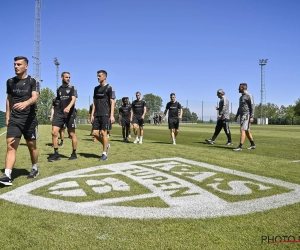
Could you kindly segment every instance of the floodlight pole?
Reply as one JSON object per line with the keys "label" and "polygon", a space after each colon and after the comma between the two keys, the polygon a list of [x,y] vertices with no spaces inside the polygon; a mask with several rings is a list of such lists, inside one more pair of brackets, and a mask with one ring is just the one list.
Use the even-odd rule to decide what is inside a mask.
{"label": "floodlight pole", "polygon": [[59,81],[59,66],[60,64],[57,58],[55,56],[54,61],[55,66],[56,64],[56,89],[58,89]]}
{"label": "floodlight pole", "polygon": [[261,120],[260,124],[265,124],[265,119],[263,109],[263,104],[264,104],[266,100],[265,85],[265,78],[264,67],[267,63],[268,59],[259,59],[259,64],[261,67],[261,92],[260,115],[260,120]]}

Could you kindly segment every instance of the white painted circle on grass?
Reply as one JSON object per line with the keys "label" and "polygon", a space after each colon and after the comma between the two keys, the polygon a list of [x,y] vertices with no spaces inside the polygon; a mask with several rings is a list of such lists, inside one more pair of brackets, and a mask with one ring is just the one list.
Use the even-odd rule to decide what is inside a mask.
{"label": "white painted circle on grass", "polygon": [[[166,158],[151,160],[120,163],[86,168],[65,173],[38,180],[17,188],[1,195],[0,198],[12,202],[37,208],[68,213],[115,218],[145,218],[149,219],[170,218],[204,218],[246,214],[280,207],[300,202],[300,185],[225,168],[180,158]],[[286,188],[288,191],[254,199],[241,199],[241,201],[231,202],[221,198],[218,193],[228,196],[237,197],[246,197],[252,193],[252,186],[256,186],[257,193],[272,189],[276,186]],[[148,207],[121,205],[125,202],[136,202],[146,199],[157,198],[164,202],[165,207]],[[86,192],[86,188],[90,188],[97,198],[91,201],[80,202],[76,201],[69,201],[75,197],[88,197],[90,191]],[[131,186],[126,179],[146,188],[146,193],[132,194]],[[234,177],[227,182],[229,189],[224,190],[221,185],[225,178],[212,178],[219,173]],[[33,191],[47,186],[47,197],[32,194]],[[117,197],[108,195],[115,191],[122,195]],[[206,180],[212,181],[206,185],[204,189],[201,185]],[[211,189],[216,190],[214,193],[207,191]],[[194,170],[199,167],[199,172]],[[69,200],[64,200],[66,196]],[[84,179],[84,187],[82,185]]]}

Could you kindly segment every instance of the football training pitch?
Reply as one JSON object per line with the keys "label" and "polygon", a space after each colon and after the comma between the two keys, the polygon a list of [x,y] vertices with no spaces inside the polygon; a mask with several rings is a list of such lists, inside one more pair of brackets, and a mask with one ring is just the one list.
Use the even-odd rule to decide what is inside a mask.
{"label": "football training pitch", "polygon": [[[114,124],[111,132],[109,157],[107,161],[99,161],[102,151],[101,143],[93,141],[93,137],[89,135],[92,125],[79,125],[76,131],[78,141],[77,160],[69,161],[72,150],[71,140],[65,137],[64,146],[58,149],[62,157],[60,161],[48,162],[47,158],[53,154],[50,125],[40,125],[38,142],[40,175],[36,179],[30,180],[26,178],[31,168],[29,153],[23,138],[17,152],[17,160],[12,174],[13,186],[0,188],[1,223],[1,249],[138,249],[300,249],[300,160],[299,147],[300,135],[298,126],[252,125],[251,129],[257,148],[253,150],[247,150],[249,142],[246,138],[243,151],[237,152],[231,150],[239,145],[239,125],[230,125],[234,146],[226,146],[226,136],[222,130],[214,145],[207,144],[204,140],[210,138],[214,131],[215,124],[181,124],[176,146],[172,145],[167,124],[159,126],[145,124],[143,144],[133,144],[133,136],[130,143],[122,143],[121,126]],[[4,172],[6,147],[5,128],[0,129],[1,165]]]}

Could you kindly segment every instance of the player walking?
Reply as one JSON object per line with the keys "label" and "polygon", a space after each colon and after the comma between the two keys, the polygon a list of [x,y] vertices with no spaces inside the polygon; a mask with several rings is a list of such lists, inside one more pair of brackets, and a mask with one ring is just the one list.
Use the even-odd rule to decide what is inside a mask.
{"label": "player walking", "polygon": [[170,96],[171,101],[167,103],[166,108],[163,116],[162,118],[163,122],[168,111],[168,124],[173,145],[176,145],[176,138],[179,132],[179,120],[182,119],[183,111],[182,107],[180,103],[176,101],[176,95],[173,93],[171,93]]}
{"label": "player walking", "polygon": [[[141,94],[140,92],[136,92],[136,97],[137,99],[132,102],[131,118],[130,119],[133,125],[134,135],[135,133],[135,138],[134,142],[135,144],[139,142],[139,144],[142,144],[143,142],[143,138],[144,132],[143,128],[144,124],[144,119],[146,112],[146,103],[145,101],[141,99]],[[138,138],[138,133],[137,126],[139,126],[140,136],[140,138]]]}
{"label": "player walking", "polygon": [[69,72],[63,72],[61,75],[62,80],[62,84],[57,90],[57,95],[56,99],[60,102],[56,112],[54,112],[52,123],[52,139],[54,150],[54,155],[48,158],[48,161],[53,162],[61,159],[58,150],[58,133],[65,123],[72,141],[72,146],[73,150],[68,160],[73,160],[77,159],[76,149],[77,147],[77,138],[75,132],[76,125],[75,116],[76,118],[75,106],[76,98],[78,97],[77,90],[75,86],[70,84],[70,79],[71,77]]}
{"label": "player walking", "polygon": [[229,127],[229,118],[230,120],[229,113],[229,101],[227,97],[225,95],[225,91],[222,89],[218,89],[217,94],[218,98],[220,98],[219,107],[216,107],[216,110],[218,110],[218,118],[217,122],[213,136],[209,139],[205,140],[206,142],[210,144],[214,144],[214,142],[217,137],[222,129],[222,127],[227,137],[227,141],[226,145],[234,145],[232,144],[231,133]]}
{"label": "player walking", "polygon": [[250,131],[250,125],[254,120],[254,113],[255,109],[254,100],[253,96],[249,93],[247,91],[247,84],[245,83],[240,83],[238,91],[242,94],[239,100],[239,107],[236,114],[235,118],[235,122],[240,115],[240,143],[238,147],[232,150],[237,151],[241,151],[246,135],[250,142],[250,147],[247,148],[250,149],[255,149],[256,147],[255,143],[254,142],[253,137]]}
{"label": "player walking", "polygon": [[94,103],[91,115],[91,121],[93,125],[93,134],[96,139],[102,144],[103,148],[103,152],[99,160],[102,161],[107,160],[110,146],[108,142],[107,132],[109,124],[108,124],[110,119],[111,124],[115,122],[114,113],[114,109],[115,105],[114,101],[115,97],[115,92],[113,87],[106,82],[107,76],[107,72],[104,70],[99,70],[97,73],[98,81],[100,84],[94,88],[93,102]]}
{"label": "player walking", "polygon": [[7,80],[6,87],[7,91],[6,108],[6,114],[7,136],[6,135],[7,148],[5,166],[4,174],[0,179],[0,183],[6,186],[12,185],[12,179],[11,175],[16,159],[16,154],[22,135],[24,136],[30,155],[32,166],[32,168],[27,178],[35,178],[39,175],[38,166],[38,150],[36,146],[36,141],[38,137],[37,131],[38,125],[36,114],[36,104],[38,100],[40,89],[39,81],[27,74],[28,64],[28,59],[22,56],[14,57],[14,67],[16,76]]}

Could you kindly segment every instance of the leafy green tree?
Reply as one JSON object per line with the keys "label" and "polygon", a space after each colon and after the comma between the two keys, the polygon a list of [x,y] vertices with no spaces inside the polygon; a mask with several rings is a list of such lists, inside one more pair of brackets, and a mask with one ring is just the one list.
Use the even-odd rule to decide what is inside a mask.
{"label": "leafy green tree", "polygon": [[231,113],[230,112],[229,117],[230,122],[234,122],[235,120],[235,115],[237,114]]}
{"label": "leafy green tree", "polygon": [[298,98],[295,102],[294,111],[296,116],[300,116],[300,98]]}
{"label": "leafy green tree", "polygon": [[163,107],[162,103],[163,101],[161,97],[159,96],[153,95],[152,93],[150,94],[145,94],[142,99],[146,101],[147,111],[147,113],[145,118],[146,120],[148,116],[153,114],[154,113],[161,113],[161,108]]}
{"label": "leafy green tree", "polygon": [[185,122],[197,122],[198,118],[197,114],[193,112],[190,111],[189,108],[184,108],[183,106],[183,112],[182,121]]}
{"label": "leafy green tree", "polygon": [[[279,113],[279,107],[275,104],[271,103],[267,103],[267,104],[262,106],[263,110],[263,116],[269,119],[278,119]],[[255,113],[254,117],[256,118],[260,118],[261,114],[261,106],[260,104],[255,107]]]}
{"label": "leafy green tree", "polygon": [[77,109],[77,119],[88,119],[89,110],[88,110],[85,108],[81,109]]}
{"label": "leafy green tree", "polygon": [[50,117],[53,99],[55,98],[55,94],[54,93],[51,89],[47,88],[43,88],[40,93],[38,103],[37,101],[37,106],[38,110],[37,113],[37,117],[39,124],[51,124],[49,117],[50,119]]}
{"label": "leafy green tree", "polygon": [[280,108],[279,113],[280,113],[279,118],[279,124],[293,124],[293,119],[295,115],[295,110],[293,105],[290,105],[286,107],[283,104]]}
{"label": "leafy green tree", "polygon": [[122,104],[122,99],[117,99],[115,102],[114,117],[116,122],[119,122],[119,107],[122,106],[123,102]]}
{"label": "leafy green tree", "polygon": [[197,122],[198,118],[197,114],[194,112],[191,113],[192,122]]}

